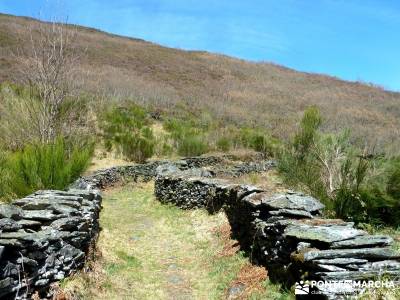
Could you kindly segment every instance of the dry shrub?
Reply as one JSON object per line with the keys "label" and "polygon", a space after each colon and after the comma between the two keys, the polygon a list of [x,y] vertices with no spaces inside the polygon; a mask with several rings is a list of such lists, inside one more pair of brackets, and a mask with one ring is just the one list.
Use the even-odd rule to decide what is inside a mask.
{"label": "dry shrub", "polygon": [[[299,72],[273,64],[248,62],[219,55],[193,51],[187,52],[163,47],[135,39],[129,39],[86,28],[78,27],[77,32],[78,49],[88,49],[87,56],[82,61],[82,69],[87,70],[85,77],[85,90],[103,93],[106,97],[130,98],[144,105],[164,110],[171,114],[179,114],[178,103],[194,114],[200,111],[209,111],[214,118],[227,123],[251,126],[255,124],[270,130],[278,137],[287,137],[291,135],[304,109],[311,105],[317,105],[328,120],[324,130],[339,130],[345,128],[351,128],[353,134],[369,143],[380,146],[392,144],[393,149],[399,149],[400,118],[399,93],[389,92],[373,86],[357,82],[347,82],[331,77]],[[10,79],[14,72],[16,63],[7,54],[7,49],[18,43],[29,43],[29,33],[27,29],[32,20],[1,15],[0,20],[0,29],[6,42],[0,44],[0,79]],[[21,36],[21,40],[16,40],[14,36]]]}

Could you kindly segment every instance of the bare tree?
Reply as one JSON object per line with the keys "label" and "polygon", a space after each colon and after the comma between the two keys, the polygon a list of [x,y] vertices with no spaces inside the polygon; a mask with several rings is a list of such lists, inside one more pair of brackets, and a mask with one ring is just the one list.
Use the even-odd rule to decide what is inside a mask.
{"label": "bare tree", "polygon": [[62,129],[63,123],[62,117],[64,105],[74,90],[75,84],[75,76],[79,59],[79,55],[75,48],[76,35],[76,31],[70,28],[66,22],[53,22],[34,22],[29,30],[29,39],[28,46],[24,49],[18,52],[17,58],[19,63],[19,79],[30,88],[29,96],[25,99],[31,122],[37,137],[42,143],[50,143],[55,139]]}

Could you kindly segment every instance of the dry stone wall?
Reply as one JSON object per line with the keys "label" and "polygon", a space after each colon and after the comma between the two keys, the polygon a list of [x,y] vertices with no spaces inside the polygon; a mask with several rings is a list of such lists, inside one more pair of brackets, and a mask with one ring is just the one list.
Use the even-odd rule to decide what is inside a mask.
{"label": "dry stone wall", "polygon": [[400,254],[391,248],[393,241],[389,236],[370,235],[365,231],[355,228],[353,223],[335,219],[325,219],[321,217],[321,212],[324,207],[319,201],[312,197],[299,193],[292,192],[272,194],[253,186],[232,184],[227,181],[198,176],[203,171],[179,172],[172,166],[159,167],[155,185],[155,194],[158,200],[164,203],[172,203],[184,209],[203,207],[212,212],[224,209],[228,217],[234,236],[255,263],[266,266],[271,280],[280,283],[289,288],[302,280],[321,281],[313,292],[315,298],[344,299],[343,293],[362,292],[349,284],[333,285],[328,282],[348,280],[361,281],[392,278],[396,279],[400,277]]}
{"label": "dry stone wall", "polygon": [[[237,164],[226,164],[226,157],[198,157],[173,162],[157,161],[140,165],[117,167],[99,171],[92,175],[80,178],[67,191],[39,191],[22,199],[15,200],[11,205],[0,205],[0,299],[25,299],[37,291],[44,298],[51,297],[51,284],[65,278],[84,266],[99,232],[99,213],[101,209],[101,189],[123,180],[149,180],[155,177],[155,195],[162,203],[172,203],[184,209],[206,208],[211,214],[223,209],[227,214],[234,236],[255,263],[266,266],[271,280],[279,282],[288,287],[301,280],[367,280],[381,278],[400,278],[400,255],[391,248],[393,241],[389,236],[370,235],[366,232],[355,228],[353,223],[320,217],[323,206],[319,201],[309,196],[293,192],[273,194],[251,185],[234,184],[227,180],[218,179],[218,175],[240,176],[246,173],[265,171],[273,167],[275,163],[271,161],[248,162]],[[318,285],[318,290],[324,298],[339,299],[341,293],[355,291],[351,286]]]}
{"label": "dry stone wall", "polygon": [[[99,231],[99,216],[102,198],[100,189],[116,184],[122,180],[138,181],[138,179],[146,181],[150,180],[156,176],[158,167],[166,165],[175,172],[190,172],[195,167],[223,164],[226,158],[220,157],[207,156],[190,158],[177,161],[171,166],[168,161],[156,161],[143,164],[117,167],[101,170],[91,175],[80,178],[65,191],[46,190],[37,192],[22,199],[15,200],[10,204],[0,205],[0,299],[29,299],[33,293],[38,293],[41,298],[51,298],[52,293],[51,285],[82,268],[91,253],[91,249],[97,238]],[[252,162],[242,164],[236,170],[234,165],[230,170],[232,175],[267,168],[270,164],[259,164]],[[211,172],[203,171],[195,175],[204,176],[212,176]]]}
{"label": "dry stone wall", "polygon": [[72,189],[65,191],[55,191],[51,190],[39,191],[22,199],[15,200],[12,205],[0,205],[0,299],[27,299],[32,293],[37,292],[43,297],[48,296],[49,287],[53,282],[61,280],[83,267],[88,253],[99,232],[98,218],[102,199],[99,191],[95,187],[82,190]]}

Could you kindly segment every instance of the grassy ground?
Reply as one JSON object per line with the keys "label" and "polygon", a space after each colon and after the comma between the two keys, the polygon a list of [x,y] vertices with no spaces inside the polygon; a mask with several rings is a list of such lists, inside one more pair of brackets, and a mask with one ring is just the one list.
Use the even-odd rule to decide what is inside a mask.
{"label": "grassy ground", "polygon": [[153,182],[133,186],[129,185],[111,190],[105,192],[101,220],[102,229],[98,244],[98,256],[90,272],[78,274],[62,283],[63,293],[77,299],[286,299],[291,297],[280,292],[279,287],[269,283],[265,269],[253,266],[248,261],[238,250],[238,245],[230,239],[230,229],[224,214],[208,215],[204,210],[184,211],[172,206],[161,205],[153,196]]}

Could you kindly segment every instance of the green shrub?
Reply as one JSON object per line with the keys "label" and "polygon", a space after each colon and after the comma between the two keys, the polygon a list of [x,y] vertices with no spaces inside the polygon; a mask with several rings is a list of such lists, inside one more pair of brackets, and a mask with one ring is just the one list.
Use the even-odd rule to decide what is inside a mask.
{"label": "green shrub", "polygon": [[300,159],[306,156],[309,152],[310,148],[313,144],[317,135],[317,131],[322,123],[322,118],[319,111],[317,107],[313,106],[307,109],[304,113],[304,115],[301,121],[300,127],[299,131],[295,137],[293,143],[296,153]]}
{"label": "green shrub", "polygon": [[2,180],[2,186],[8,193],[2,193],[3,198],[10,198],[10,195],[21,197],[31,193],[39,189],[64,189],[77,178],[78,178],[88,165],[93,152],[93,146],[90,142],[81,147],[66,141],[62,138],[58,138],[53,144],[34,144],[26,146],[23,150],[17,151],[8,155],[1,163],[3,172],[7,169],[6,176],[7,180]]}
{"label": "green shrub", "polygon": [[164,124],[164,128],[170,133],[170,137],[173,141],[173,144],[179,155],[184,156],[197,156],[205,153],[209,151],[209,147],[207,141],[207,136],[205,131],[208,125],[208,124],[198,127],[193,120],[187,120],[169,119]]}
{"label": "green shrub", "polygon": [[105,113],[101,125],[103,131],[104,143],[107,150],[111,151],[114,146],[116,150],[121,153],[130,160],[138,162],[143,162],[154,154],[155,148],[155,139],[152,130],[149,126],[150,122],[146,112],[141,108],[135,105],[132,105],[127,108],[116,107]]}
{"label": "green shrub", "polygon": [[400,202],[400,164],[398,163],[394,170],[390,172],[387,184],[387,193],[393,197],[394,198],[399,200]]}
{"label": "green shrub", "polygon": [[14,195],[11,184],[11,174],[7,164],[8,160],[8,154],[5,152],[0,150],[0,200],[5,201],[12,199]]}
{"label": "green shrub", "polygon": [[235,144],[242,147],[249,148],[262,153],[266,155],[272,156],[275,152],[275,150],[279,144],[277,140],[273,138],[263,130],[259,129],[248,128],[240,129],[239,135],[234,139],[236,140]]}
{"label": "green shrub", "polygon": [[203,140],[201,136],[194,136],[189,135],[182,137],[183,138],[179,141],[178,150],[178,154],[184,156],[198,156],[208,152],[208,147],[206,143]]}
{"label": "green shrub", "polygon": [[[333,212],[336,217],[352,220],[358,223],[369,222],[367,223],[400,225],[400,200],[398,196],[400,178],[398,169],[394,168],[392,161],[372,155],[367,155],[361,150],[350,144],[350,135],[348,131],[337,134],[324,134],[318,129],[322,122],[321,116],[316,108],[312,107],[306,110],[298,132],[291,142],[287,144],[284,150],[279,153],[279,170],[287,184],[307,191],[324,203],[328,211]],[[389,166],[390,172],[384,171]]]}
{"label": "green shrub", "polygon": [[232,145],[231,144],[231,140],[227,137],[222,137],[218,139],[216,145],[218,149],[218,150],[226,152],[227,151],[229,151]]}

